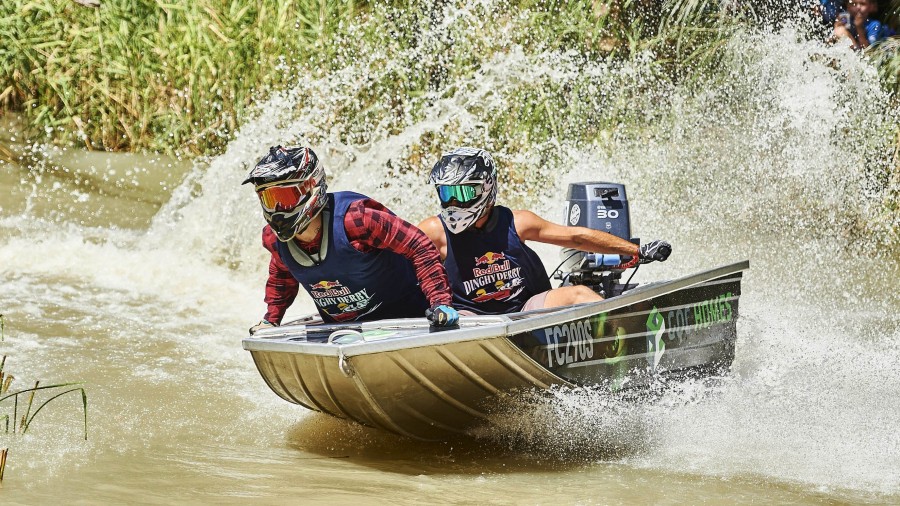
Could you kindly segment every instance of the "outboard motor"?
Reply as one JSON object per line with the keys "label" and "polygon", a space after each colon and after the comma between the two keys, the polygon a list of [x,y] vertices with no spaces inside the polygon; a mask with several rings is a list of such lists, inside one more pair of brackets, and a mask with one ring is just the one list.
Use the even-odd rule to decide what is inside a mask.
{"label": "outboard motor", "polygon": [[615,183],[598,182],[588,183],[571,183],[568,188],[565,221],[567,225],[585,227],[610,233],[626,240],[631,240],[629,209],[624,185]]}
{"label": "outboard motor", "polygon": [[[624,185],[615,183],[599,182],[586,182],[584,183],[571,183],[568,189],[564,219],[564,224],[572,226],[581,226],[609,233],[638,244],[640,239],[631,238],[629,208]],[[556,278],[562,280],[562,285],[584,285],[588,286],[606,298],[618,295],[635,285],[626,286],[619,283],[622,273],[626,270],[622,265],[629,261],[631,257],[607,254],[591,253],[565,248],[561,252],[562,263]]]}

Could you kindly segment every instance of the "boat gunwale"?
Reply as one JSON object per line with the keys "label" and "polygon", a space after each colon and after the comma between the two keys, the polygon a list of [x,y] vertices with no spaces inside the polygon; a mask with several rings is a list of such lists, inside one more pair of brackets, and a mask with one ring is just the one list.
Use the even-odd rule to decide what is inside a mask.
{"label": "boat gunwale", "polygon": [[[252,352],[295,353],[324,356],[349,357],[440,345],[444,346],[456,343],[502,338],[609,312],[643,301],[744,271],[749,269],[749,259],[671,280],[642,285],[622,295],[601,301],[576,305],[556,310],[541,309],[516,315],[527,317],[515,320],[506,315],[463,317],[467,321],[474,322],[475,326],[470,328],[452,329],[372,341],[362,341],[350,343],[331,343],[294,340],[305,333],[306,325],[299,326],[296,332],[278,332],[275,328],[258,336],[247,337],[242,340],[242,348]],[[394,326],[402,329],[403,324],[426,328],[427,320],[420,318],[365,322],[358,325],[364,330],[372,330]],[[486,322],[496,320],[494,324],[480,324],[476,319]],[[534,317],[526,316],[536,313]]]}

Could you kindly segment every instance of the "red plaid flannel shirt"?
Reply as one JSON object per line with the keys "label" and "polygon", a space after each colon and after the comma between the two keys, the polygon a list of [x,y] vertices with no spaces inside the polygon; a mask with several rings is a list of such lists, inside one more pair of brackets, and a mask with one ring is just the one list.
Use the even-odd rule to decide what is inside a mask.
{"label": "red plaid flannel shirt", "polygon": [[[386,207],[372,199],[362,199],[351,204],[344,218],[345,230],[351,245],[361,252],[369,252],[378,249],[386,249],[404,256],[412,262],[422,291],[431,305],[442,304],[450,305],[452,301],[448,278],[440,260],[439,252],[429,238],[418,228],[390,212]],[[285,313],[297,296],[300,284],[292,275],[277,253],[275,245],[278,238],[267,224],[263,229],[263,245],[272,254],[269,266],[269,274],[265,291],[265,301],[268,307],[265,320],[279,325]],[[317,251],[321,240],[321,232],[313,243],[300,243],[301,247],[312,252]]]}

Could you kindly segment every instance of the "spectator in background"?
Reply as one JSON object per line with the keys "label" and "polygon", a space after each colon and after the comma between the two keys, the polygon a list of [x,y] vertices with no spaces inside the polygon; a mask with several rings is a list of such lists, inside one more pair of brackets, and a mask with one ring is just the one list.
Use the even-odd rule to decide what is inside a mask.
{"label": "spectator in background", "polygon": [[818,15],[821,20],[828,28],[832,28],[837,18],[838,13],[844,10],[843,0],[815,0],[813,7],[813,11]]}
{"label": "spectator in background", "polygon": [[878,6],[875,0],[848,0],[847,10],[838,13],[834,26],[833,40],[848,38],[851,42],[851,46],[855,49],[864,49],[886,37],[887,33],[885,26],[873,17],[878,10]]}

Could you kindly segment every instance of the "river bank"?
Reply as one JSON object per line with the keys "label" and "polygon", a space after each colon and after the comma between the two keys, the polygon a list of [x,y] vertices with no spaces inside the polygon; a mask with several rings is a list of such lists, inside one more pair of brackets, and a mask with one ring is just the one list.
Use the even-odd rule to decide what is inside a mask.
{"label": "river bank", "polygon": [[[550,184],[537,164],[568,164],[559,147],[569,145],[610,153],[620,139],[654,138],[652,124],[669,120],[679,106],[670,90],[687,87],[695,97],[714,95],[717,85],[737,78],[732,71],[755,52],[741,55],[733,40],[756,29],[754,20],[767,13],[750,4],[726,13],[701,0],[668,5],[653,0],[631,3],[478,2],[470,5],[425,0],[402,7],[381,3],[339,2],[320,10],[319,4],[266,2],[238,9],[225,0],[206,0],[181,6],[142,2],[89,9],[67,0],[14,1],[0,6],[0,48],[0,72],[3,108],[24,110],[23,123],[29,142],[65,150],[155,152],[186,160],[202,154],[220,154],[248,123],[267,120],[276,123],[302,118],[292,136],[315,146],[334,137],[349,160],[401,133],[417,137],[400,143],[397,154],[374,162],[387,164],[387,184],[418,176],[445,147],[458,144],[477,144],[506,157],[508,182],[515,197]],[[863,78],[866,93],[874,93],[883,110],[848,110],[846,125],[866,124],[865,130],[855,133],[845,160],[868,179],[866,186],[880,203],[875,215],[847,225],[851,236],[876,234],[892,247],[900,245],[900,141],[896,96],[879,81],[873,68],[852,63],[850,49],[817,45],[801,20],[795,19],[778,33],[759,32],[758,39],[763,46],[774,36],[809,42],[805,66],[822,59],[848,84]],[[492,79],[492,68],[510,55],[535,68],[521,68],[526,78]],[[859,92],[846,85],[817,107],[838,107]],[[140,171],[136,177],[159,178],[167,188],[175,178]],[[111,191],[145,186],[124,181],[107,187]],[[411,134],[410,126],[429,121],[438,126]],[[273,95],[284,97],[277,110],[269,109]],[[445,105],[463,97],[467,101],[461,109]],[[769,103],[748,112],[766,116]],[[710,107],[730,106],[731,96]]]}
{"label": "river bank", "polygon": [[[404,65],[392,72],[370,75],[366,83],[344,96],[339,118],[330,119],[337,125],[389,123],[420,108],[417,96],[448,92],[446,84],[475,76],[495,55],[519,47],[531,55],[560,50],[589,61],[625,62],[651,54],[659,69],[675,82],[699,78],[722,57],[722,47],[738,28],[750,26],[763,12],[751,3],[732,10],[720,10],[714,3],[696,0],[671,4],[656,0],[623,3],[534,1],[461,3],[426,0],[401,5],[379,2],[292,2],[287,4],[269,0],[243,7],[224,0],[203,0],[182,5],[143,1],[124,4],[103,2],[94,10],[68,0],[12,0],[0,6],[0,105],[4,110],[23,112],[29,139],[96,150],[133,151],[148,150],[173,154],[212,154],[220,151],[250,115],[260,112],[253,106],[274,92],[290,90],[297,81],[345,73],[361,60],[403,61]],[[569,101],[558,89],[524,88],[514,116],[487,121],[493,130],[526,131],[532,141],[556,135],[589,141],[616,124],[631,125],[636,118],[582,122],[578,131],[560,131],[554,114]],[[344,132],[349,142],[365,141],[366,133],[361,128]]]}

